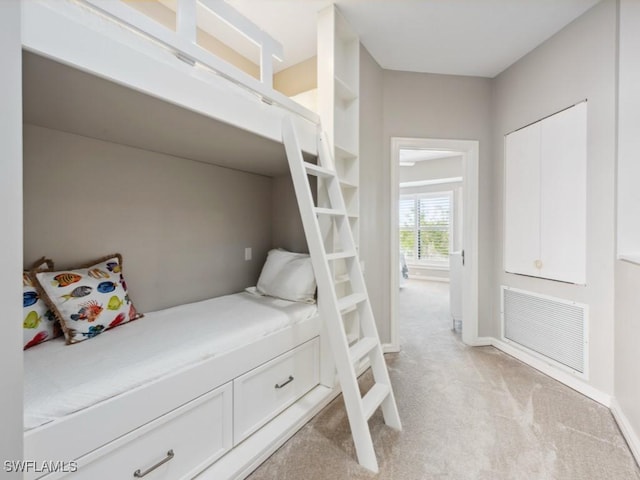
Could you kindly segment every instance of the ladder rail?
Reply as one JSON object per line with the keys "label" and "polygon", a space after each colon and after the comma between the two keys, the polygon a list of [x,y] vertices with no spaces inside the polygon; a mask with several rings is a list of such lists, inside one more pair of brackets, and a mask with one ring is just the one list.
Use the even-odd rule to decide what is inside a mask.
{"label": "ladder rail", "polygon": [[[315,166],[304,161],[291,117],[286,116],[283,121],[282,130],[283,140],[318,288],[318,307],[332,351],[341,387],[359,463],[374,472],[379,470],[367,419],[378,409],[382,408],[385,424],[401,430],[401,424],[368,295],[349,221],[339,180],[328,149],[328,142],[319,134],[319,154],[320,166]],[[375,384],[364,397],[360,393],[354,365],[360,359],[369,356]],[[334,284],[334,261],[345,260],[353,294],[338,298]],[[351,311],[352,307],[356,307],[359,317],[361,334],[355,345],[349,346],[343,322],[343,311]],[[316,208],[307,175],[314,175],[327,186],[327,204]],[[342,251],[328,253],[325,246],[326,237],[321,227],[321,223],[330,227],[335,225]]]}

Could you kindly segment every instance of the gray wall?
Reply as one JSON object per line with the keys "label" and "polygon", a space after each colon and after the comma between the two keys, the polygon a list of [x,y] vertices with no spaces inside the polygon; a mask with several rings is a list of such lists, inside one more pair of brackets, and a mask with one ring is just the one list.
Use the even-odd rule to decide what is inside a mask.
{"label": "gray wall", "polygon": [[[3,328],[0,337],[0,426],[0,460],[21,460],[23,452],[23,400],[22,307],[17,300],[21,291],[20,281],[22,257],[22,199],[21,188],[22,166],[22,124],[21,39],[21,2],[0,2],[0,57],[3,63],[3,73],[0,77],[0,156],[0,203],[5,206],[0,217],[1,228],[0,243],[0,297],[3,307]],[[0,466],[0,478],[20,478],[18,474],[7,473]]]}
{"label": "gray wall", "polygon": [[308,249],[292,180],[290,175],[273,177],[273,186],[271,210],[272,244],[274,248],[284,248],[290,251],[296,252],[307,253]]}
{"label": "gray wall", "polygon": [[[638,359],[638,343],[640,339],[640,297],[639,293],[640,279],[640,266],[617,260],[615,278],[615,397],[635,433],[636,437],[640,439],[640,372],[640,363]],[[640,94],[636,80],[640,69],[638,50],[640,43],[640,3],[635,0],[621,0],[620,33],[621,50],[620,63],[620,83],[632,87],[621,89],[619,103],[631,106],[640,104]],[[640,120],[637,109],[624,119],[632,122],[621,129],[618,137],[619,147],[619,162],[630,162],[637,165],[638,160],[637,139],[640,128]],[[636,455],[640,455],[640,451],[636,451]],[[640,448],[636,443],[635,448]]]}
{"label": "gray wall", "polygon": [[[63,268],[86,262],[109,253],[120,252],[124,258],[124,269],[133,300],[142,312],[235,292],[255,283],[272,242],[271,219],[272,179],[264,177],[34,126],[24,125],[24,261],[26,265],[44,254],[56,260],[56,266]],[[253,248],[253,261],[244,261],[244,247]]]}
{"label": "gray wall", "polygon": [[[590,308],[590,378],[588,383],[606,394],[613,394],[614,234],[615,117],[616,41],[616,2],[607,0],[599,4],[499,75],[493,82],[494,112],[492,123],[494,128],[493,145],[494,173],[492,202],[495,213],[494,247],[496,252],[493,275],[495,279],[491,290],[494,306],[491,328],[484,331],[498,338],[500,334],[499,285],[506,285],[588,304]],[[587,233],[587,287],[503,273],[503,149],[504,135],[510,132],[578,102],[588,98]]]}
{"label": "gray wall", "polygon": [[383,71],[365,48],[361,46],[360,55],[360,136],[359,140],[360,166],[360,257],[365,267],[364,275],[382,343],[390,342],[389,313],[390,275],[387,264],[390,253],[388,244],[389,230],[388,218],[390,208],[379,193],[385,178],[388,183],[388,160],[383,139]]}
{"label": "gray wall", "polygon": [[390,185],[389,178],[392,137],[408,137],[442,139],[479,140],[479,188],[479,271],[481,280],[479,286],[479,332],[481,336],[489,333],[492,315],[490,272],[493,260],[491,187],[492,175],[490,140],[491,80],[484,78],[412,73],[393,71],[383,71],[383,133],[384,139],[382,168],[376,172],[375,187],[381,198],[382,208],[379,215],[379,231],[384,233],[376,238],[379,253],[386,261],[382,269],[383,285],[380,292],[383,311],[389,312],[391,259],[389,231],[390,227]]}

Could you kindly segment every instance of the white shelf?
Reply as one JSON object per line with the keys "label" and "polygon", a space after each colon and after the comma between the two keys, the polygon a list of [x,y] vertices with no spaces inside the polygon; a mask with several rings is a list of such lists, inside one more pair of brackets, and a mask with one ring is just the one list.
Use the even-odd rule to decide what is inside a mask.
{"label": "white shelf", "polygon": [[633,252],[631,253],[622,253],[618,255],[618,259],[622,261],[624,261],[635,264],[640,265],[640,252]]}
{"label": "white shelf", "polygon": [[344,188],[349,188],[356,189],[360,186],[356,183],[343,178],[342,178],[338,181],[340,181],[340,185]]}
{"label": "white shelf", "polygon": [[335,96],[346,104],[350,103],[358,98],[358,94],[343,80],[336,75],[334,79],[335,89]]}
{"label": "white shelf", "polygon": [[338,157],[342,160],[355,160],[358,158],[358,154],[344,146],[337,144],[336,143],[335,148],[336,157]]}

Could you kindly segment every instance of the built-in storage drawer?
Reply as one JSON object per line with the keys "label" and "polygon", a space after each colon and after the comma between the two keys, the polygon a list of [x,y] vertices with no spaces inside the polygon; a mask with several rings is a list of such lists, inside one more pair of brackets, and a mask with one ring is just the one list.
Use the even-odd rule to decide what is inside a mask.
{"label": "built-in storage drawer", "polygon": [[[100,480],[144,478],[148,480],[174,480],[190,478],[232,448],[232,384],[229,382],[144,426],[79,459],[77,472],[69,476],[70,480]],[[73,439],[65,439],[61,441],[73,441]]]}
{"label": "built-in storage drawer", "polygon": [[318,384],[319,380],[319,342],[317,337],[274,359],[234,380],[234,444],[239,443]]}

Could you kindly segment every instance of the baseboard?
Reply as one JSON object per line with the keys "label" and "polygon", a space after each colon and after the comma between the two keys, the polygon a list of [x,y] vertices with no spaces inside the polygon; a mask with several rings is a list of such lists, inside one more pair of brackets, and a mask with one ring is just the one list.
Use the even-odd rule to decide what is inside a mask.
{"label": "baseboard", "polygon": [[635,432],[628,419],[625,415],[616,399],[612,397],[610,409],[638,465],[640,465],[640,438],[637,432]]}
{"label": "baseboard", "polygon": [[416,275],[409,275],[409,280],[433,281],[445,283],[450,283],[450,279],[447,277],[430,276]]}
{"label": "baseboard", "polygon": [[604,393],[567,372],[561,370],[555,366],[520,349],[510,344],[495,338],[491,338],[492,345],[503,352],[520,360],[528,365],[557,380],[582,394],[607,407],[611,408],[611,395]]}
{"label": "baseboard", "polygon": [[473,341],[472,343],[468,343],[469,346],[477,347],[488,346],[492,346],[493,344],[494,339],[491,337],[476,337]]}
{"label": "baseboard", "polygon": [[400,352],[400,346],[396,344],[388,343],[384,343],[386,344],[382,344],[382,347],[383,353],[396,353]]}

